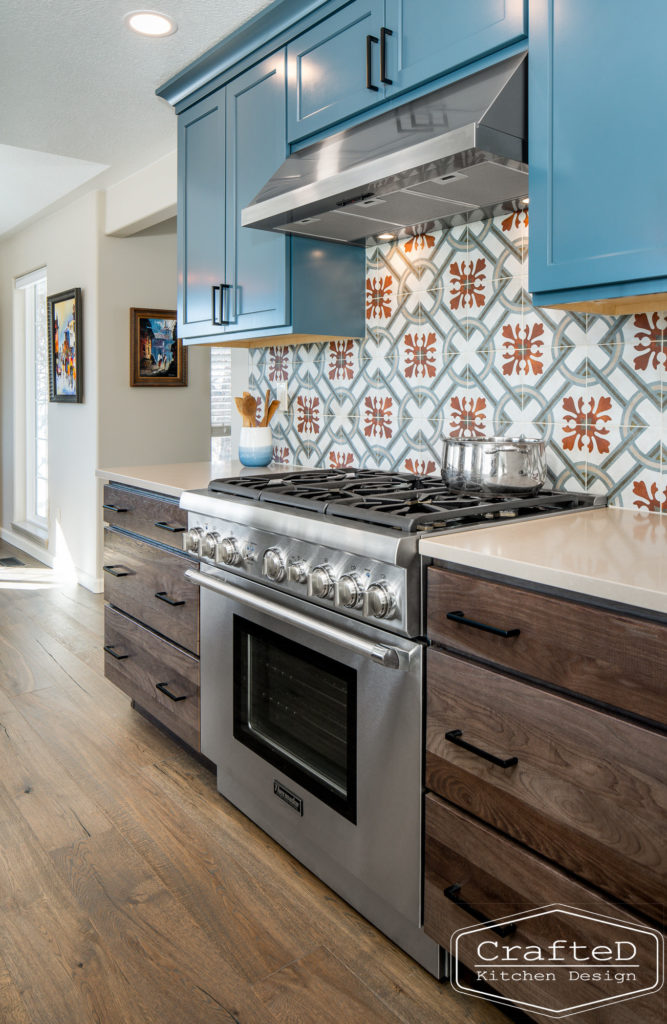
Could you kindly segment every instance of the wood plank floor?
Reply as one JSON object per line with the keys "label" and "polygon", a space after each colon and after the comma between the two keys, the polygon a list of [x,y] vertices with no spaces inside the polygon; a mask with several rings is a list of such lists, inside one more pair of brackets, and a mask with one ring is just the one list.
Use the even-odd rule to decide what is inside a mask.
{"label": "wood plank floor", "polygon": [[4,1024],[376,1024],[507,1024],[508,1018],[496,1007],[458,995],[446,984],[436,982],[217,793],[213,774],[130,708],[128,699],[103,677],[103,599],[79,587],[61,587],[31,559],[0,542],[0,556],[17,555],[29,568],[0,569],[0,1021]]}

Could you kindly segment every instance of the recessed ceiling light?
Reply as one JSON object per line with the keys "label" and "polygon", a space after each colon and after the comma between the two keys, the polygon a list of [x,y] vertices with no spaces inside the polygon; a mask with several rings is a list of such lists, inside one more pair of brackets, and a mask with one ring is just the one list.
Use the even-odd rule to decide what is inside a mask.
{"label": "recessed ceiling light", "polygon": [[395,238],[394,234],[390,233],[382,233],[377,236],[379,240],[385,241],[386,240],[392,240]]}
{"label": "recessed ceiling light", "polygon": [[124,20],[128,27],[139,34],[149,36],[158,37],[170,35],[176,32],[178,27],[174,20],[162,13],[155,11],[140,10],[130,12],[125,15]]}

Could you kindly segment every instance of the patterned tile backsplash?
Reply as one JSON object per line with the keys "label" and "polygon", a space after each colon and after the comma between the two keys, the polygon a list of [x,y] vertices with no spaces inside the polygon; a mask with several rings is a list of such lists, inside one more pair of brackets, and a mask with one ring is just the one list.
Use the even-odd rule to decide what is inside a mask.
{"label": "patterned tile backsplash", "polygon": [[439,472],[442,436],[526,435],[547,440],[550,482],[558,488],[608,493],[613,504],[667,514],[667,312],[653,311],[621,317],[597,316],[533,307],[527,289],[528,213],[514,213],[495,219],[367,248],[366,338],[313,345],[249,350],[250,388],[259,394],[287,383],[291,409],[274,417],[274,461],[309,466],[356,466],[399,469],[421,474]]}

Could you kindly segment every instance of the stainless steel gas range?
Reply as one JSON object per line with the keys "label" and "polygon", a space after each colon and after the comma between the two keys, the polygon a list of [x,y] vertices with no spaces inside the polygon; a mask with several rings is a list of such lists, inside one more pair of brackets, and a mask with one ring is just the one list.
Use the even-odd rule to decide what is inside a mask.
{"label": "stainless steel gas range", "polygon": [[201,751],[217,765],[218,790],[434,975],[441,976],[446,966],[443,952],[421,929],[424,641],[421,574],[418,544],[424,533],[581,509],[596,503],[588,496],[545,491],[534,498],[484,499],[452,495],[438,480],[366,470],[301,471],[213,480],[206,491],[184,492],[180,504],[190,512],[183,547],[200,557],[200,568],[185,573],[201,590]]}

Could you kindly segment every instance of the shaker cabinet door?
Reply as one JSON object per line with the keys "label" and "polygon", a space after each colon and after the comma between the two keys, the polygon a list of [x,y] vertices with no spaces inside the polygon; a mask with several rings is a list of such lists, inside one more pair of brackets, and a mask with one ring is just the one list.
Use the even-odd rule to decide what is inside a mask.
{"label": "shaker cabinet door", "polygon": [[225,282],[225,92],[222,88],[179,115],[178,130],[178,330],[183,339],[223,333],[225,328],[213,322],[224,319],[222,303],[226,300],[222,286]]}
{"label": "shaker cabinet door", "polygon": [[667,160],[665,49],[667,14],[664,0],[645,0],[633,6],[619,0],[531,0],[529,83],[530,246],[529,289],[548,303],[548,292],[594,286],[608,286],[667,277],[667,192],[664,173]]}
{"label": "shaker cabinet door", "polygon": [[281,50],[231,82],[226,88],[227,122],[226,170],[227,197],[226,232],[226,264],[228,280],[232,286],[229,292],[229,332],[281,326],[289,322],[289,239],[281,234],[241,226],[241,213],[286,159],[285,118],[286,97],[285,76],[285,51]]}
{"label": "shaker cabinet door", "polygon": [[527,17],[524,0],[478,0],[474,3],[462,3],[458,0],[386,0],[385,26],[393,32],[387,41],[387,63],[392,84],[391,91],[409,89],[519,40],[527,36]]}
{"label": "shaker cabinet door", "polygon": [[384,0],[356,0],[339,12],[327,18],[289,44],[287,49],[288,63],[288,141],[292,142],[319,131],[374,105],[385,97],[385,88],[380,81],[380,30],[384,22]]}

